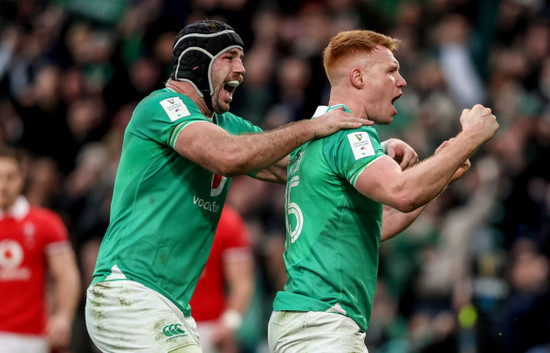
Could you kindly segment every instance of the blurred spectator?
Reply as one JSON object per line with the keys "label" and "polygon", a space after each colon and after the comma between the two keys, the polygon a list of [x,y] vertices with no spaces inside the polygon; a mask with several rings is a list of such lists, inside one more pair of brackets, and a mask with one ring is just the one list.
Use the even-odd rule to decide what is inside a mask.
{"label": "blurred spectator", "polygon": [[550,338],[548,334],[550,330],[550,262],[548,258],[540,253],[533,242],[525,238],[516,241],[511,249],[509,276],[511,292],[506,304],[506,310],[502,327],[502,350],[506,352],[547,352],[550,346]]}
{"label": "blurred spectator", "polygon": [[442,19],[439,30],[439,45],[441,65],[447,87],[460,108],[466,108],[478,103],[485,104],[485,92],[479,75],[470,56],[468,48],[468,40],[470,35],[470,26],[467,19],[463,16],[459,15],[452,15]]}
{"label": "blurred spectator", "polygon": [[279,96],[277,100],[279,105],[285,108],[289,115],[287,121],[295,121],[304,116],[303,108],[306,100],[306,89],[311,79],[311,71],[310,67],[306,61],[296,56],[291,56],[282,59],[277,68],[277,85]]}
{"label": "blurred spectator", "polygon": [[271,82],[275,65],[274,48],[260,46],[252,48],[246,55],[244,60],[244,64],[246,68],[246,79],[243,83],[239,93],[234,99],[234,110],[236,115],[242,116],[246,116],[248,120],[256,124],[261,125],[266,119],[268,109],[274,104],[273,89]]}
{"label": "blurred spectator", "polygon": [[17,144],[22,148],[27,150],[36,155],[45,155],[54,159],[63,173],[68,173],[74,166],[74,161],[76,150],[75,142],[72,137],[66,120],[67,106],[62,102],[60,89],[61,73],[59,68],[53,65],[48,65],[39,71],[34,82],[30,85],[25,94],[13,99],[12,103],[22,122],[22,133]]}
{"label": "blurred spectator", "polygon": [[[71,329],[75,311],[80,297],[80,278],[73,251],[69,242],[66,228],[58,215],[49,210],[29,204],[27,200],[22,194],[24,183],[23,161],[14,149],[2,148],[0,152],[0,288],[0,352],[9,353],[48,353],[52,349],[67,349],[72,338]],[[47,303],[47,291],[46,280],[48,276],[53,280],[51,303]]]}

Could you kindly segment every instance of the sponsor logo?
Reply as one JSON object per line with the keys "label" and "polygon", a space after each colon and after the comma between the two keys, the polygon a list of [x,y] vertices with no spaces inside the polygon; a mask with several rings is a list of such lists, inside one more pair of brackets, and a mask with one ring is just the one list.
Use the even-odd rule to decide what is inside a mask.
{"label": "sponsor logo", "polygon": [[195,196],[193,196],[193,203],[198,206],[198,207],[210,212],[214,213],[218,213],[220,210],[220,205],[215,202],[216,201],[210,202],[205,200],[199,197]]}
{"label": "sponsor logo", "polygon": [[16,241],[8,239],[0,242],[0,268],[10,269],[18,267],[22,263],[23,259],[23,250],[20,244]]}
{"label": "sponsor logo", "polygon": [[182,337],[186,337],[189,335],[181,328],[181,324],[171,324],[167,325],[162,328],[162,332],[167,338],[168,342],[177,338]]}
{"label": "sponsor logo", "polygon": [[164,326],[162,329],[163,334],[168,337],[171,337],[177,335],[186,333],[184,332],[186,331],[182,329],[180,324],[171,324]]}
{"label": "sponsor logo", "polygon": [[27,267],[20,267],[23,261],[24,257],[23,247],[16,241],[8,239],[0,242],[0,281],[15,280],[28,280],[31,276],[31,270]]}
{"label": "sponsor logo", "polygon": [[210,196],[214,197],[220,195],[224,188],[227,178],[214,173],[212,178]]}
{"label": "sponsor logo", "polygon": [[[223,191],[227,181],[226,177],[214,173],[212,174],[211,185],[210,196],[213,197],[219,196]],[[195,195],[193,198],[193,203],[199,207],[209,212],[216,213],[220,212],[220,205],[214,201],[207,201]]]}
{"label": "sponsor logo", "polygon": [[363,136],[360,134],[355,134],[355,136],[357,139],[357,140],[361,141]]}

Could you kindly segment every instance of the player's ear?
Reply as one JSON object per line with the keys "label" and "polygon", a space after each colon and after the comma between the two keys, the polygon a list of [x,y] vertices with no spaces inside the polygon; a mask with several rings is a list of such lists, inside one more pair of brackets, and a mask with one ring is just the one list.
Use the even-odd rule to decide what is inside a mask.
{"label": "player's ear", "polygon": [[362,72],[359,68],[355,67],[351,69],[350,74],[350,81],[353,87],[358,88],[362,88],[364,84]]}

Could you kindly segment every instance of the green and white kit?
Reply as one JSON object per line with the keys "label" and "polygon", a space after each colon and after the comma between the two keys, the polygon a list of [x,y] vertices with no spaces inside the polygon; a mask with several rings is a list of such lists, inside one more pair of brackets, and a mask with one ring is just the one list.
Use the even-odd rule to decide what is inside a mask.
{"label": "green and white kit", "polygon": [[169,89],[165,88],[153,92],[137,106],[126,130],[120,163],[114,187],[110,224],[101,245],[92,284],[107,280],[126,279],[138,282],[160,293],[174,303],[186,316],[190,315],[189,301],[209,255],[214,235],[228,190],[230,179],[217,175],[180,155],[173,149],[179,133],[189,124],[212,122],[234,135],[262,130],[247,121],[230,113],[216,114],[212,120],[205,117],[190,99]]}
{"label": "green and white kit", "polygon": [[[288,278],[284,290],[277,293],[273,306],[275,311],[325,311],[344,314],[352,318],[364,332],[367,328],[377,281],[379,247],[382,221],[382,205],[362,195],[354,187],[358,175],[372,162],[385,154],[375,128],[365,126],[354,130],[343,130],[322,139],[309,141],[291,153],[287,174],[286,203],[286,218],[287,236],[284,256]],[[320,107],[315,114],[319,115],[333,108]]]}

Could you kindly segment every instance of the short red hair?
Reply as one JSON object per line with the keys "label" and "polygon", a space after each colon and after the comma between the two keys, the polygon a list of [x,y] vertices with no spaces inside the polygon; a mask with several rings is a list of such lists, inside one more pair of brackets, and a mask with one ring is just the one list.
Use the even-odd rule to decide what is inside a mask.
{"label": "short red hair", "polygon": [[335,66],[342,59],[360,52],[364,52],[369,53],[378,45],[388,48],[393,54],[396,50],[401,40],[368,30],[353,30],[341,32],[332,38],[328,45],[323,52],[323,64],[328,78],[332,83],[332,73]]}

